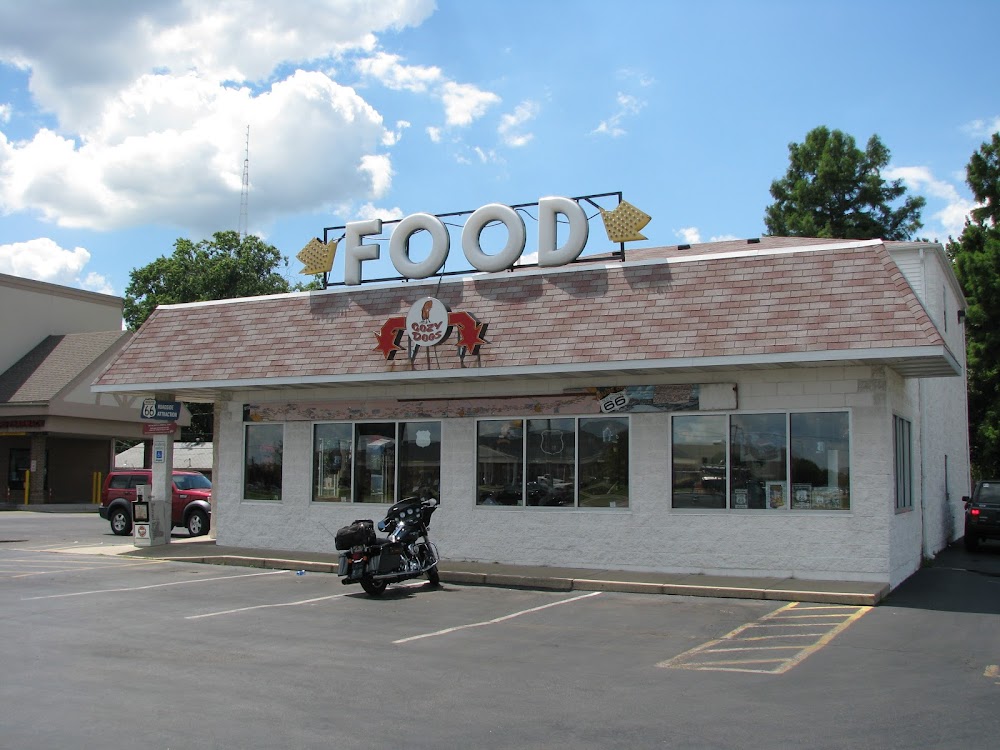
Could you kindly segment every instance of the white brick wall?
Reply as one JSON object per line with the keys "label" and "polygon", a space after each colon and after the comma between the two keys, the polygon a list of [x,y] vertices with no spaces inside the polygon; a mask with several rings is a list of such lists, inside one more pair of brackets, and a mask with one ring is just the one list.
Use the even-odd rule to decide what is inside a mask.
{"label": "white brick wall", "polygon": [[[920,386],[880,367],[835,367],[729,372],[700,381],[738,384],[738,412],[834,409],[850,412],[852,503],[851,511],[702,511],[670,508],[670,414],[638,413],[631,415],[630,449],[631,471],[630,508],[597,510],[477,506],[475,418],[447,419],[442,424],[441,510],[435,515],[432,535],[446,558],[514,563],[715,574],[785,576],[812,579],[845,579],[899,583],[920,565],[922,544],[931,552],[954,535],[954,503],[945,509],[935,494],[919,509],[921,472],[915,472],[915,511],[898,514],[894,511],[892,423],[893,411],[914,421],[914,464],[918,464]],[[283,501],[279,503],[241,501],[243,446],[242,404],[275,400],[273,393],[248,393],[224,405],[216,486],[219,544],[281,549],[332,550],[335,529],[359,517],[379,518],[385,506],[310,503],[311,422],[287,422],[284,435]],[[923,399],[936,405],[928,420],[938,426],[961,397],[956,391],[957,378],[926,381]],[[295,392],[297,401],[386,398],[384,386],[338,391]],[[525,383],[493,383],[493,393],[558,393],[563,383]],[[955,501],[964,468],[956,454],[948,471]],[[454,387],[448,395],[481,394],[487,389],[483,384]],[[924,472],[927,485],[937,487],[944,479],[930,469]],[[395,395],[412,397],[404,386]],[[948,435],[959,427],[947,422]]]}

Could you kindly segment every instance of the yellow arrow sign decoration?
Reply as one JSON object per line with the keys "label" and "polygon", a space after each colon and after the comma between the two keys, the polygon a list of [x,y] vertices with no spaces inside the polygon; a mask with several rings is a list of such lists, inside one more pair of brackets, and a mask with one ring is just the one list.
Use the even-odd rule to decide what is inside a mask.
{"label": "yellow arrow sign decoration", "polygon": [[331,272],[338,242],[334,241],[325,244],[317,238],[313,238],[295,257],[306,266],[299,273],[309,275]]}
{"label": "yellow arrow sign decoration", "polygon": [[614,243],[620,243],[648,239],[638,231],[643,228],[650,222],[652,217],[624,200],[614,210],[608,211],[601,209],[601,214],[609,240]]}

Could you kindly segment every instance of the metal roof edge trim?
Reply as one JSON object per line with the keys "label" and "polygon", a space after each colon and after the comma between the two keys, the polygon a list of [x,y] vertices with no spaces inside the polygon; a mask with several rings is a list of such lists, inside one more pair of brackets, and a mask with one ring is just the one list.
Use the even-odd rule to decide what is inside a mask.
{"label": "metal roof edge trim", "polygon": [[685,369],[739,367],[758,365],[772,366],[827,363],[834,364],[846,361],[876,361],[938,357],[944,359],[956,376],[962,373],[961,367],[947,348],[943,346],[892,347],[861,349],[827,350],[760,355],[742,355],[646,360],[631,360],[520,367],[466,368],[454,370],[427,370],[379,373],[361,373],[337,376],[312,376],[279,378],[160,382],[111,385],[92,385],[91,390],[99,393],[192,390],[244,389],[371,383],[384,377],[397,381],[508,376],[530,377],[612,372],[627,370],[681,370]]}

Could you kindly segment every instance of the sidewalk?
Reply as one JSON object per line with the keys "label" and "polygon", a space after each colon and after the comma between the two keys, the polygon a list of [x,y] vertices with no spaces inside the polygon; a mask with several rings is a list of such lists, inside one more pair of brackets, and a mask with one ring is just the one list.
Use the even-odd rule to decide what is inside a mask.
{"label": "sidewalk", "polygon": [[[442,582],[449,583],[562,591],[600,591],[812,602],[849,605],[874,606],[889,593],[888,585],[878,583],[806,580],[801,579],[656,573],[538,566],[523,566],[450,560],[441,560],[439,569]],[[335,551],[330,553],[253,549],[221,546],[211,539],[201,537],[193,539],[174,539],[170,544],[153,547],[125,548],[123,555],[189,562],[327,573],[336,573],[339,555]]]}
{"label": "sidewalk", "polygon": [[73,513],[90,512],[97,513],[100,506],[98,503],[59,503],[25,504],[22,502],[0,502],[0,511],[20,511],[57,513]]}

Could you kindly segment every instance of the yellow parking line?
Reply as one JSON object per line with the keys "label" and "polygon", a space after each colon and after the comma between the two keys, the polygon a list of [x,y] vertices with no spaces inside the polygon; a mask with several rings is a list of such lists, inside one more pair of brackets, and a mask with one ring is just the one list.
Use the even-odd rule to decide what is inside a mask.
{"label": "yellow parking line", "polygon": [[811,655],[830,642],[840,633],[863,616],[873,608],[867,607],[859,607],[857,612],[849,617],[842,623],[821,638],[814,644],[806,648],[798,655],[790,659],[788,663],[779,673],[784,673],[803,661]]}
{"label": "yellow parking line", "polygon": [[[799,602],[792,602],[762,617],[754,622],[744,624],[718,639],[708,642],[668,660],[658,663],[657,667],[702,670],[734,671],[779,674],[786,672],[832,641],[836,636],[869,611],[871,607],[836,605],[840,614],[833,615],[839,623],[806,623],[788,622],[797,618],[818,617],[804,612],[832,608],[822,607],[798,607]],[[748,635],[763,628],[812,628],[814,632],[794,632],[765,635]],[[748,658],[723,660],[695,659],[709,654],[746,653]],[[794,651],[785,658],[750,658],[754,652]],[[797,639],[811,639],[806,644],[801,642],[783,645],[759,645],[762,640]],[[775,666],[767,669],[755,668],[766,664]]]}

